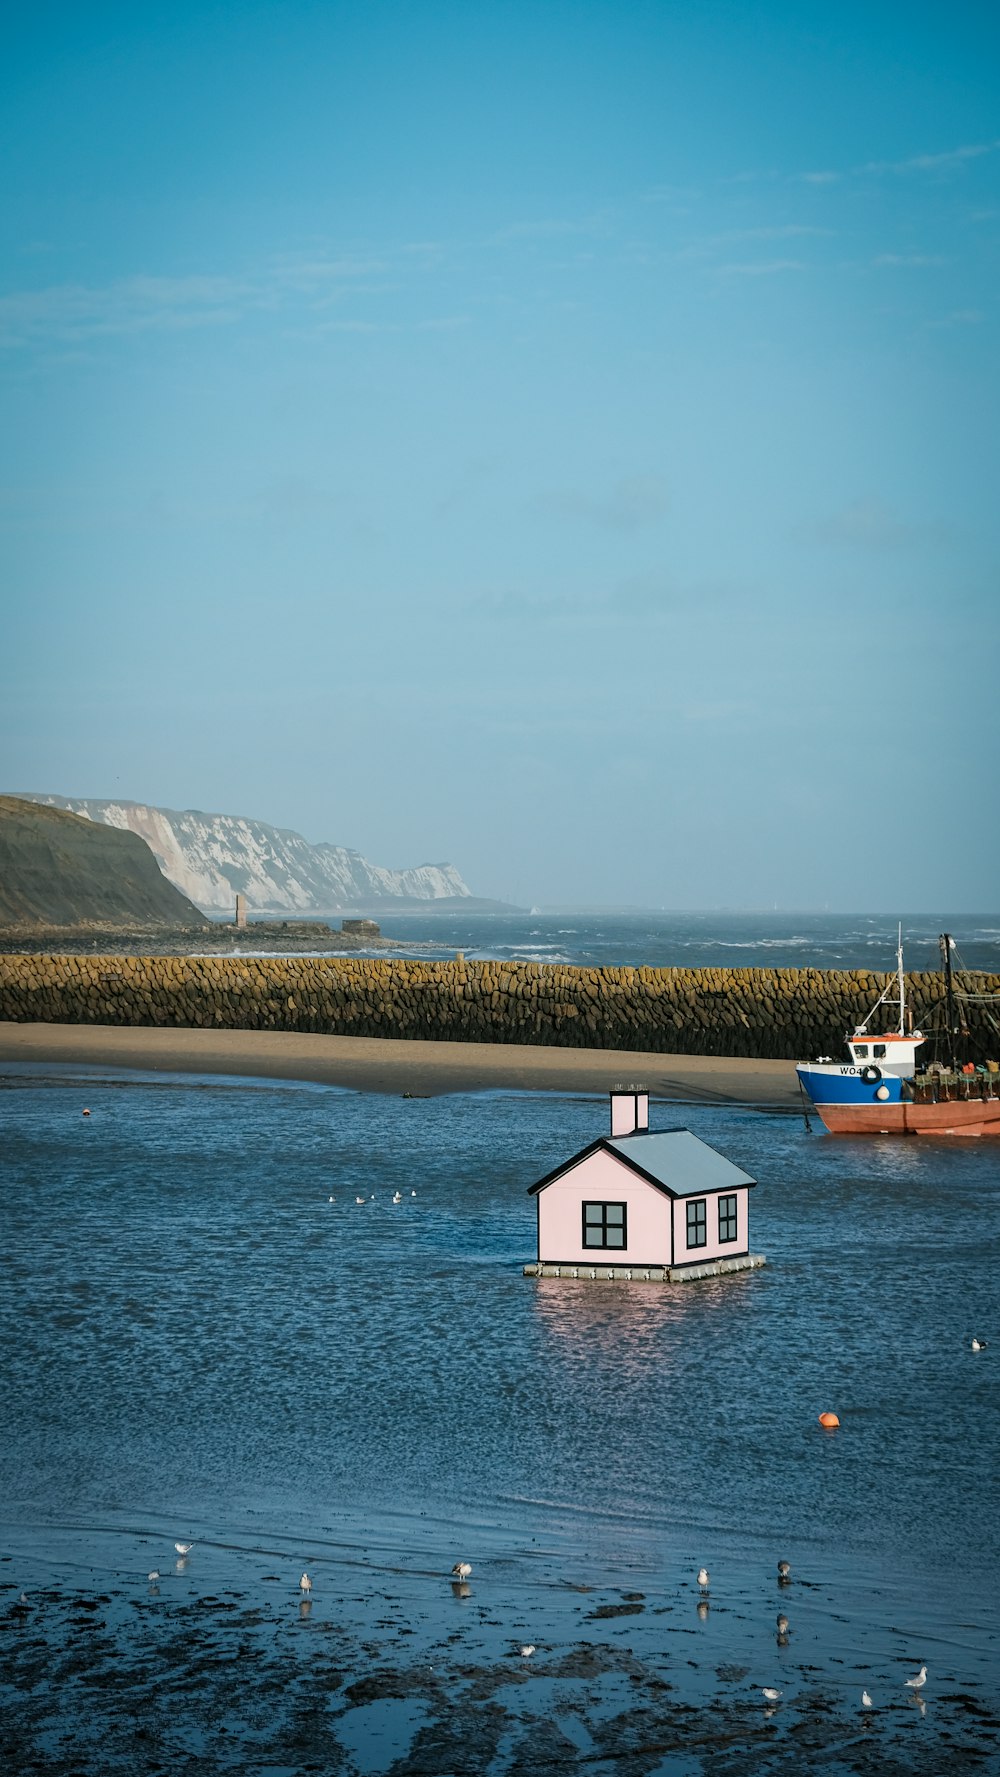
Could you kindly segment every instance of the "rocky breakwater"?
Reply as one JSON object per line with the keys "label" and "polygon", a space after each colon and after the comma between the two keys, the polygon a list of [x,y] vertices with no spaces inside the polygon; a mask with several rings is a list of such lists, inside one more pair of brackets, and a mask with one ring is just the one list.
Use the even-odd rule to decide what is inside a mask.
{"label": "rocky breakwater", "polygon": [[[397,959],[43,955],[0,957],[0,1016],[2,1020],[184,1028],[242,1029],[637,1050],[665,1053],[787,1059],[824,1053],[839,1057],[845,1033],[863,1019],[888,980],[880,974],[812,970],[588,968],[505,962],[435,962]],[[911,975],[908,987],[915,1020],[926,1030],[942,1023],[940,975]],[[980,1008],[971,1005],[973,1043],[981,1054],[994,1054],[1000,1047]],[[1000,976],[975,976],[977,992],[1000,994]]]}

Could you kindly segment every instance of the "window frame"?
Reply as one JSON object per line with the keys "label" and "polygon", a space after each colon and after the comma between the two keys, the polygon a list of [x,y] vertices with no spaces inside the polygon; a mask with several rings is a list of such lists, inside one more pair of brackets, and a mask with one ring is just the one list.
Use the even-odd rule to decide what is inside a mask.
{"label": "window frame", "polygon": [[[583,1200],[581,1207],[582,1228],[581,1245],[584,1251],[610,1251],[623,1254],[627,1249],[628,1235],[627,1217],[628,1206],[626,1201],[612,1200]],[[617,1232],[620,1227],[622,1237],[621,1243],[610,1243],[608,1239],[609,1226]],[[621,1210],[621,1220],[608,1223],[608,1209]],[[588,1221],[587,1209],[601,1211],[600,1221]],[[598,1240],[588,1240],[587,1235],[599,1232],[602,1237]]]}
{"label": "window frame", "polygon": [[[686,1200],[686,1246],[689,1251],[707,1246],[707,1197],[691,1198]],[[692,1212],[694,1212],[694,1232],[696,1237],[700,1229],[701,1238],[692,1238]]]}
{"label": "window frame", "polygon": [[[739,1237],[738,1193],[720,1194],[717,1200],[718,1206],[718,1244],[736,1243]],[[723,1233],[723,1204],[727,1205],[725,1225],[732,1228],[732,1233]]]}

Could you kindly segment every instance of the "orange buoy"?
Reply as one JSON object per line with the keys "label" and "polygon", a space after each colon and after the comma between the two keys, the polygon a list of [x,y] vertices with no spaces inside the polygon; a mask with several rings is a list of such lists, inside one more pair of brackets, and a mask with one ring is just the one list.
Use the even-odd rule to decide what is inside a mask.
{"label": "orange buoy", "polygon": [[89,1117],[91,1113],[89,1108],[84,1108],[82,1112],[83,1116]]}
{"label": "orange buoy", "polygon": [[818,1417],[818,1421],[822,1427],[829,1429],[839,1427],[840,1423],[838,1416],[834,1413],[830,1411],[824,1411]]}

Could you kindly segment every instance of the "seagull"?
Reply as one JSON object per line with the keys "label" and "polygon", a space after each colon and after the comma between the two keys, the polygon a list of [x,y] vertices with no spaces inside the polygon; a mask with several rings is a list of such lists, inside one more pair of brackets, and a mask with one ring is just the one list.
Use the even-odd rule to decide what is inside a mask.
{"label": "seagull", "polygon": [[467,1579],[472,1571],[472,1564],[464,1561],[459,1561],[453,1567],[451,1571],[453,1576],[461,1580]]}
{"label": "seagull", "polygon": [[19,1604],[23,1606],[29,1604],[28,1595],[22,1590],[19,1599]]}
{"label": "seagull", "polygon": [[709,1586],[710,1580],[709,1572],[705,1567],[701,1567],[698,1572],[697,1577],[697,1583],[703,1590],[707,1590]]}
{"label": "seagull", "polygon": [[411,1190],[411,1198],[416,1198],[417,1194],[415,1190]]}
{"label": "seagull", "polygon": [[157,1570],[151,1570],[147,1576],[148,1582],[154,1583],[160,1579],[160,1572]]}
{"label": "seagull", "polygon": [[363,1196],[356,1196],[355,1201],[357,1205],[361,1205],[365,1204],[366,1200]]}
{"label": "seagull", "polygon": [[299,1582],[302,1593],[306,1596],[312,1593],[312,1582],[307,1572],[308,1571],[304,1571]]}
{"label": "seagull", "polygon": [[328,1197],[328,1202],[331,1204],[335,1203],[335,1199],[332,1195]]}
{"label": "seagull", "polygon": [[867,1709],[873,1707],[873,1700],[866,1689],[862,1693],[861,1701],[864,1708]]}
{"label": "seagull", "polygon": [[916,1691],[920,1689],[925,1685],[927,1676],[927,1666],[924,1664],[917,1675],[905,1681],[905,1685],[912,1690]]}
{"label": "seagull", "polygon": [[776,1703],[783,1696],[781,1691],[772,1687],[762,1687],[762,1695],[768,1703]]}
{"label": "seagull", "polygon": [[528,1658],[532,1656],[536,1650],[535,1644],[526,1644],[520,1647],[520,1654],[522,1658]]}
{"label": "seagull", "polygon": [[787,1634],[789,1627],[789,1620],[784,1613],[779,1613],[776,1619],[776,1626],[778,1634],[783,1635]]}
{"label": "seagull", "polygon": [[174,1545],[175,1550],[179,1556],[185,1557],[190,1553],[194,1546],[192,1542],[183,1542],[177,1541]]}
{"label": "seagull", "polygon": [[402,1202],[402,1196],[401,1192],[397,1190],[393,1195],[392,1202],[397,1205]]}
{"label": "seagull", "polygon": [[973,1337],[971,1341],[971,1349],[974,1351],[980,1351],[987,1348],[987,1341]]}
{"label": "seagull", "polygon": [[779,1581],[785,1581],[789,1579],[791,1575],[791,1564],[786,1560],[779,1560],[777,1567]]}

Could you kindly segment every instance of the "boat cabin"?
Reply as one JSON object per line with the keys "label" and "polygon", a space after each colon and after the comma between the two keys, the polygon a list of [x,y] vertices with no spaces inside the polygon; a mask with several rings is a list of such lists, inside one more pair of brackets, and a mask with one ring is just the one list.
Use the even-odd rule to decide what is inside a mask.
{"label": "boat cabin", "polygon": [[847,1041],[847,1048],[851,1063],[860,1069],[875,1069],[904,1078],[910,1078],[916,1070],[916,1050],[925,1041],[920,1030],[907,1035],[888,1033],[875,1037],[862,1030],[857,1030]]}
{"label": "boat cabin", "polygon": [[648,1130],[648,1094],[643,1088],[615,1088],[610,1095],[610,1135],[599,1138],[529,1188],[536,1201],[538,1240],[536,1265],[524,1267],[529,1274],[672,1281],[750,1268],[765,1261],[749,1251],[749,1193],[756,1182],[744,1171],[687,1129]]}

